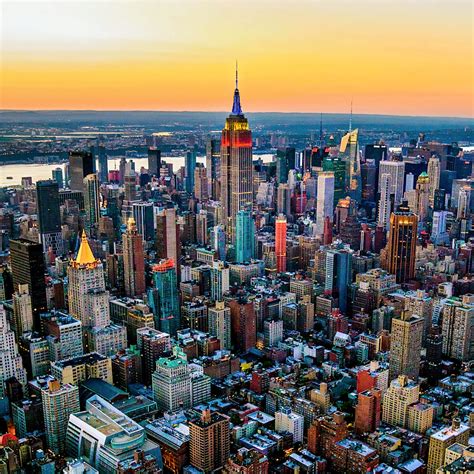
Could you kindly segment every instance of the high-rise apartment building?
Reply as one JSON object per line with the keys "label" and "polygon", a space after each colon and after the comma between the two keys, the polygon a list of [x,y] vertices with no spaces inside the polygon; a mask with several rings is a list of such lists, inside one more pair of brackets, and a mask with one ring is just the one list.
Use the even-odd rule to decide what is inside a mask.
{"label": "high-rise apartment building", "polygon": [[392,381],[389,387],[383,396],[382,413],[382,420],[386,423],[404,428],[407,427],[408,421],[408,412],[409,406],[419,401],[419,385],[412,380],[408,379],[405,375],[401,375]]}
{"label": "high-rise apartment building", "polygon": [[237,300],[230,300],[229,307],[231,312],[232,332],[232,339],[235,349],[238,351],[244,352],[254,347],[256,342],[256,314],[254,304],[253,302],[249,302]]}
{"label": "high-rise apartment building", "polygon": [[51,248],[54,254],[58,256],[64,254],[64,248],[61,227],[59,199],[59,187],[57,182],[52,180],[44,180],[36,182],[36,192],[40,242],[43,244],[43,252],[45,253]]}
{"label": "high-rise apartment building", "polygon": [[13,294],[12,299],[13,313],[12,328],[15,332],[17,341],[24,332],[33,331],[33,313],[31,296],[29,292],[28,284],[20,285],[18,287],[18,291]]}
{"label": "high-rise apartment building", "polygon": [[286,247],[287,221],[285,216],[280,215],[276,218],[275,225],[275,252],[276,260],[277,272],[280,273],[286,272],[286,255],[287,251]]}
{"label": "high-rise apartment building", "polygon": [[441,319],[442,339],[442,351],[445,356],[462,361],[468,361],[473,359],[474,355],[474,296],[469,294],[461,296],[463,298],[452,297],[442,301]]}
{"label": "high-rise apartment building", "polygon": [[424,322],[422,317],[403,311],[399,317],[392,319],[390,351],[390,377],[394,378],[400,375],[405,375],[411,379],[417,380],[419,373]]}
{"label": "high-rise apartment building", "polygon": [[46,436],[48,446],[53,452],[65,454],[66,446],[66,433],[69,416],[80,411],[79,394],[79,389],[77,385],[67,384],[61,385],[59,381],[54,379],[49,381],[47,387],[41,390]]}
{"label": "high-rise apartment building", "polygon": [[220,348],[223,350],[231,350],[231,313],[229,308],[225,306],[224,301],[216,301],[215,306],[208,309],[208,330],[211,335],[217,337],[220,342]]}
{"label": "high-rise apartment building", "polygon": [[428,162],[427,172],[429,180],[429,201],[432,208],[434,204],[435,191],[440,188],[440,171],[441,171],[439,158],[432,156]]}
{"label": "high-rise apartment building", "polygon": [[442,429],[434,433],[430,436],[427,469],[427,474],[436,474],[438,469],[445,464],[446,451],[448,447],[456,443],[467,445],[469,438],[469,427],[466,425],[461,423],[457,417],[453,421],[451,426]]}
{"label": "high-rise apartment building", "polygon": [[304,417],[296,413],[292,412],[290,408],[283,407],[275,413],[275,430],[278,432],[288,432],[292,434],[294,443],[303,441],[304,427]]}
{"label": "high-rise apartment building", "polygon": [[211,296],[212,300],[217,301],[223,300],[223,297],[226,292],[229,291],[229,269],[224,262],[220,261],[213,261],[211,269]]}
{"label": "high-rise apartment building", "polygon": [[220,171],[222,215],[224,224],[229,228],[231,236],[234,236],[235,222],[237,213],[253,202],[253,173],[252,150],[252,135],[247,120],[242,111],[238,86],[238,80],[236,71],[236,87],[234,93],[234,99],[231,113],[226,120],[221,139],[221,150]]}
{"label": "high-rise apartment building", "polygon": [[168,208],[159,212],[156,216],[156,242],[157,258],[164,259],[171,259],[178,265],[180,254],[180,238],[179,227],[177,223],[176,208]]}
{"label": "high-rise apartment building", "polygon": [[16,240],[10,240],[10,254],[13,282],[15,291],[18,291],[19,285],[28,284],[28,289],[31,297],[33,313],[33,326],[36,331],[40,331],[40,313],[46,311],[47,307],[45,279],[45,269],[43,249],[42,245],[25,239],[20,239]]}
{"label": "high-rise apartment building", "polygon": [[390,273],[396,276],[397,283],[405,283],[414,277],[415,273],[415,258],[418,220],[417,216],[404,205],[399,207],[397,211],[391,214],[388,244],[386,248],[386,254],[385,269]]}
{"label": "high-rise apartment building", "polygon": [[382,394],[381,390],[375,389],[358,392],[358,400],[355,409],[355,431],[360,434],[366,433],[370,433],[376,430],[380,424]]}
{"label": "high-rise apartment building", "polygon": [[141,296],[146,292],[145,275],[145,262],[143,244],[143,237],[138,231],[133,218],[129,218],[127,225],[127,230],[122,236],[124,271],[125,294],[130,297],[137,296]]}
{"label": "high-rise apartment building", "polygon": [[230,455],[230,423],[228,417],[216,412],[212,413],[208,410],[204,410],[200,416],[197,416],[189,422],[190,438],[190,464],[200,470],[205,474],[209,474],[223,467]]}

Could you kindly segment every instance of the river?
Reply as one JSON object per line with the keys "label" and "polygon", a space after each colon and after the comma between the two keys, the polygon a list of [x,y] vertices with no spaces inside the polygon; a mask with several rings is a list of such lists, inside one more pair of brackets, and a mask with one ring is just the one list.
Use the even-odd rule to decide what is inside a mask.
{"label": "river", "polygon": [[[64,171],[65,163],[60,164],[20,164],[0,166],[0,186],[16,185],[20,185],[22,177],[31,177],[34,183],[39,180],[52,179],[52,171],[59,167]],[[164,156],[162,159],[168,163],[172,163],[175,173],[180,167],[184,166],[185,160],[184,156]],[[141,167],[147,168],[148,162],[147,158],[127,158],[127,160],[132,159],[135,163],[135,168],[138,173]],[[117,157],[109,158],[108,163],[109,171],[115,169],[119,169],[119,164],[121,157]],[[264,154],[260,155],[254,155],[254,159],[262,158],[263,162],[268,162],[272,160],[273,154]],[[205,163],[205,156],[197,156],[197,163]]]}

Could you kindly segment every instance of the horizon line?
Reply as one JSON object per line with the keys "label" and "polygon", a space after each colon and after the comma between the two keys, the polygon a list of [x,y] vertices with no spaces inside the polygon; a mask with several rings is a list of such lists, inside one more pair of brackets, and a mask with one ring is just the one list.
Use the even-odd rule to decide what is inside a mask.
{"label": "horizon line", "polygon": [[[6,113],[17,112],[21,113],[32,112],[72,112],[117,113],[133,113],[137,112],[146,113],[210,113],[227,114],[230,112],[223,110],[182,110],[138,109],[0,109],[0,113]],[[406,115],[394,113],[353,113],[353,116],[375,116],[398,117],[421,118],[450,119],[474,120],[474,116],[437,115],[414,115],[408,114]],[[324,115],[351,115],[347,112],[326,112],[316,111],[312,112],[290,111],[251,111],[246,114],[284,114],[288,115],[292,114],[305,115],[318,115],[322,113]]]}

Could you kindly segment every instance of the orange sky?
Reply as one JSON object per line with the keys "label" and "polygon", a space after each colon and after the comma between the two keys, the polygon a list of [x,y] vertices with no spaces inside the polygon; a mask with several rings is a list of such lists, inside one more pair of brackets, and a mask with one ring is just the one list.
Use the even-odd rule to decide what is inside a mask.
{"label": "orange sky", "polygon": [[473,116],[473,8],[470,0],[236,0],[150,0],[42,1],[2,0],[0,107],[9,109],[230,110],[232,97],[234,60],[239,60],[241,94],[244,111],[347,112],[352,97],[355,113],[375,113],[424,115]]}

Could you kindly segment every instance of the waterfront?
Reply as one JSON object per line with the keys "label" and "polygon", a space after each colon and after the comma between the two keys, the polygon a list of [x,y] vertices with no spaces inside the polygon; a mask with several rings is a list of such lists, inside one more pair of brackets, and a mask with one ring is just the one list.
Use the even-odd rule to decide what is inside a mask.
{"label": "waterfront", "polygon": [[[21,185],[21,177],[31,177],[34,183],[40,180],[51,179],[53,170],[59,167],[64,171],[65,163],[59,164],[25,164],[5,165],[0,167],[0,186],[4,186]],[[175,172],[184,165],[185,160],[184,156],[164,156],[163,160],[173,165],[173,171]],[[135,169],[139,172],[142,167],[147,168],[148,164],[147,158],[127,158],[127,160],[132,159],[135,163]],[[109,170],[118,169],[121,157],[114,157],[108,159]],[[261,158],[266,162],[271,161],[273,154],[265,154],[263,155],[254,155],[254,159]],[[197,163],[205,163],[205,156],[197,156]],[[10,177],[13,179],[6,179]]]}

